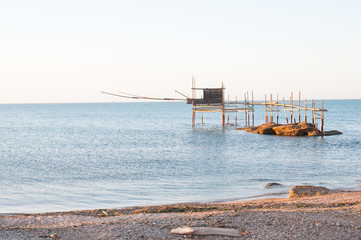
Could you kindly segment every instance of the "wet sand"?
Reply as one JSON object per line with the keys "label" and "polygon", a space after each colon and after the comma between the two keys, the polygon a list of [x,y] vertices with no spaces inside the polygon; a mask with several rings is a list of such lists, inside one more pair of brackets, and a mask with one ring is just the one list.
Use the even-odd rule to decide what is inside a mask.
{"label": "wet sand", "polygon": [[[4,216],[0,216],[0,239],[184,239],[183,236],[171,234],[171,229],[184,226],[203,227],[231,228],[240,230],[243,239],[361,239],[361,191],[355,192],[340,192],[327,195],[295,199],[285,198],[276,198],[255,200],[212,203],[200,203],[178,204],[147,207],[139,207],[119,209],[105,209],[35,214],[24,214]],[[235,239],[234,237],[216,236],[193,236],[194,239]]]}

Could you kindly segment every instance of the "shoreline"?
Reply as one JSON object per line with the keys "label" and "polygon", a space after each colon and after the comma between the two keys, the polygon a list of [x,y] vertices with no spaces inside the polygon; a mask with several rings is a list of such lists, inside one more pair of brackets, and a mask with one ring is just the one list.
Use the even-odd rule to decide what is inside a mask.
{"label": "shoreline", "polygon": [[[288,198],[289,192],[289,188],[285,188],[277,189],[281,191],[265,193],[251,196],[228,198],[219,199],[213,200],[207,200],[184,202],[177,202],[163,203],[152,205],[136,205],[117,207],[89,208],[77,209],[65,210],[61,210],[34,212],[8,212],[0,213],[0,217],[3,216],[29,215],[33,215],[55,213],[60,213],[84,211],[90,211],[100,209],[117,209],[146,207],[159,206],[171,205],[180,204],[209,204],[229,202],[242,201],[260,200],[264,199],[283,198]],[[344,187],[332,189],[335,191],[348,192],[356,192],[361,191],[361,183],[352,187]],[[305,186],[311,186],[306,184]]]}
{"label": "shoreline", "polygon": [[[0,215],[0,239],[122,239],[184,239],[184,237],[175,235],[170,233],[171,229],[185,226],[229,228],[238,229],[242,232],[245,239],[306,239],[360,239],[361,233],[361,191],[340,191],[331,194],[311,197],[297,198],[270,198],[251,200],[239,200],[223,202],[193,203],[185,203],[154,206],[124,208],[118,209],[102,209],[30,214]],[[235,239],[230,237],[220,236],[197,237],[197,239]]]}

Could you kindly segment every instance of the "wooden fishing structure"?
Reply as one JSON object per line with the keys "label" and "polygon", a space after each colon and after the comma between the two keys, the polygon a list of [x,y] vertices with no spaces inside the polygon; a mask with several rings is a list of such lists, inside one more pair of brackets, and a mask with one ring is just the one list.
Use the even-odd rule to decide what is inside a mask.
{"label": "wooden fishing structure", "polygon": [[[192,126],[196,126],[195,125],[196,112],[201,113],[202,125],[203,123],[203,113],[210,112],[221,112],[222,116],[222,125],[234,125],[230,123],[230,117],[229,113],[235,113],[235,123],[237,126],[238,118],[238,113],[244,112],[245,116],[245,125],[248,126],[250,125],[250,113],[252,113],[252,124],[254,124],[254,107],[253,94],[252,97],[252,102],[249,101],[248,93],[245,97],[244,102],[238,101],[236,96],[236,100],[232,101],[229,100],[229,95],[227,102],[225,99],[225,87],[222,81],[221,88],[197,88],[195,84],[195,80],[196,79],[192,78],[192,98],[188,98],[187,101],[188,104],[192,104]],[[197,92],[201,91],[201,97],[197,99]],[[227,124],[226,121],[226,113],[227,115]]]}
{"label": "wooden fishing structure", "polygon": [[[288,100],[284,98],[280,100],[277,93],[275,100],[272,94],[270,94],[268,99],[266,94],[264,101],[254,101],[253,90],[250,95],[249,92],[244,93],[244,101],[239,101],[236,95],[235,100],[230,101],[228,96],[226,101],[225,94],[225,87],[222,81],[221,88],[202,88],[196,87],[195,78],[192,76],[192,95],[190,98],[188,95],[176,90],[176,92],[186,98],[160,98],[148,97],[121,92],[117,94],[106,92],[102,92],[102,93],[124,98],[154,100],[179,101],[186,101],[187,104],[192,104],[192,126],[196,126],[196,114],[201,113],[201,123],[204,124],[203,113],[209,113],[220,112],[222,116],[222,125],[238,125],[238,118],[244,118],[244,126],[249,127],[254,126],[255,120],[255,106],[264,106],[265,123],[272,122],[279,124],[281,112],[284,112],[286,123],[289,124],[295,123],[303,121],[307,122],[308,118],[307,118],[311,113],[312,124],[323,133],[324,131],[324,112],[328,110],[324,108],[323,100],[321,103],[321,108],[316,108],[316,101],[312,100],[310,107],[307,100],[301,101],[301,91],[298,95],[298,101],[294,99],[293,92]],[[233,113],[235,117],[234,123],[230,123],[230,113]]]}

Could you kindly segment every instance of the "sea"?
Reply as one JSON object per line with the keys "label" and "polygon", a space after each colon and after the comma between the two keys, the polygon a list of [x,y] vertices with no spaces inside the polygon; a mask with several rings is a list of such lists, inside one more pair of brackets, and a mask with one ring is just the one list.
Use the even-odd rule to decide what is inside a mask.
{"label": "sea", "polygon": [[[23,213],[34,213],[104,208],[117,208],[191,202],[229,201],[263,197],[286,196],[290,188],[297,185],[311,185],[322,186],[333,189],[361,190],[361,100],[325,100],[325,130],[340,130],[342,135],[318,137],[288,137],[253,134],[235,128],[245,125],[244,113],[237,113],[238,120],[236,125],[234,114],[230,116],[230,124],[223,128],[221,113],[203,113],[204,123],[202,124],[200,115],[196,115],[196,125],[192,127],[191,106],[181,102],[132,102],[53,104],[0,104],[0,214]],[[264,107],[255,106],[255,125],[262,124],[264,120]],[[277,182],[280,186],[273,188],[265,188],[266,183]],[[280,122],[285,122],[285,113],[280,112]]]}

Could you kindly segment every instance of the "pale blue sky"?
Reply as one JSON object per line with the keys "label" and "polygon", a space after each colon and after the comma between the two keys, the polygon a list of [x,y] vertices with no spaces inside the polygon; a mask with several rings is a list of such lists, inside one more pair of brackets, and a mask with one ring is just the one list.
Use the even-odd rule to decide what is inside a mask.
{"label": "pale blue sky", "polygon": [[261,1],[159,0],[154,1],[136,0],[128,1],[104,0],[100,1],[72,0],[53,1],[47,0],[22,1],[18,0],[0,0],[0,103],[77,102],[99,102],[121,100],[100,93],[101,90],[114,92],[121,91],[156,97],[179,97],[174,93],[175,89],[190,92],[192,74],[200,87],[219,87],[224,82],[230,95],[243,96],[244,91],[254,91],[256,98],[263,99],[265,94],[273,93],[288,97],[291,91],[302,91],[303,97],[310,99],[315,98],[331,99],[344,98],[361,98],[361,1],[293,1],[289,0],[279,1],[265,0]]}

